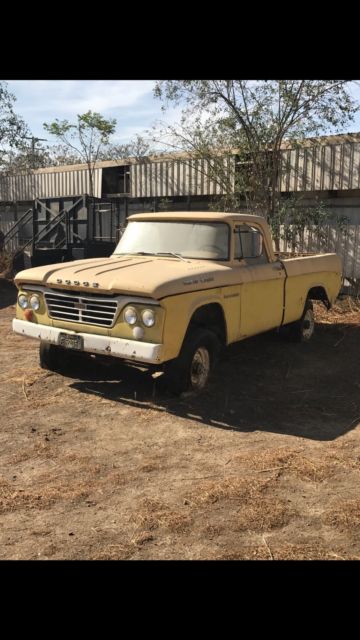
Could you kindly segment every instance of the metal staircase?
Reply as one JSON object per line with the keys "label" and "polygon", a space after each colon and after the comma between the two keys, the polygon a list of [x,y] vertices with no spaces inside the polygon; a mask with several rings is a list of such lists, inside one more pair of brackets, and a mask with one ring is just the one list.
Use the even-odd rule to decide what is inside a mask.
{"label": "metal staircase", "polygon": [[[59,199],[46,200],[35,199],[32,206],[13,225],[3,236],[2,248],[13,256],[13,269],[14,273],[22,269],[35,266],[82,258],[107,256],[111,254],[116,244],[116,231],[118,220],[112,203],[101,201],[85,195],[75,198],[72,204],[69,200]],[[56,200],[61,211],[55,212],[50,206]]]}
{"label": "metal staircase", "polygon": [[26,224],[32,221],[33,212],[33,208],[31,207],[19,218],[4,236],[3,241],[3,250],[5,251],[12,252],[21,249],[21,240],[23,236],[22,232]]}

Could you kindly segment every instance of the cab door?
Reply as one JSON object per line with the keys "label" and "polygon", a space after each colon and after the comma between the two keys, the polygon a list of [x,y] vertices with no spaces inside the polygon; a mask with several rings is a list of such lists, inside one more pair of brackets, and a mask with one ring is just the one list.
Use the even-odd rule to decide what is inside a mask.
{"label": "cab door", "polygon": [[240,318],[240,337],[251,336],[280,326],[282,321],[285,272],[280,262],[270,262],[267,253],[261,230],[247,224],[235,225],[234,232],[235,236],[234,257],[239,264],[234,267],[239,269],[239,278],[241,282],[240,293],[240,303],[241,307]]}

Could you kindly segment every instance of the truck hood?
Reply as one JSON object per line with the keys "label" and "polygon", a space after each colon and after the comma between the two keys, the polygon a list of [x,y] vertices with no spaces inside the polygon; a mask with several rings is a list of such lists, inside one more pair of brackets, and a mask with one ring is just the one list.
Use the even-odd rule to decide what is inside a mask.
{"label": "truck hood", "polygon": [[100,258],[68,262],[36,267],[19,272],[14,279],[18,289],[21,285],[34,284],[64,290],[78,290],[109,294],[118,293],[124,293],[159,299],[172,295],[202,289],[217,287],[228,283],[229,274],[231,270],[228,264],[223,264],[210,261],[185,259],[186,261],[171,257],[135,256],[112,256],[108,258]]}

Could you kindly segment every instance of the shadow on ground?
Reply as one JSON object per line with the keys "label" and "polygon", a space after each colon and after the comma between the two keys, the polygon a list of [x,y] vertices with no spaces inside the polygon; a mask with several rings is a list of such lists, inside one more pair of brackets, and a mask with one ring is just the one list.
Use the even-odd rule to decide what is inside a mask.
{"label": "shadow on ground", "polygon": [[342,324],[332,325],[320,324],[312,341],[308,344],[295,344],[283,341],[277,333],[264,334],[237,344],[227,349],[217,368],[207,389],[200,396],[174,397],[167,392],[161,377],[154,381],[150,374],[135,367],[122,364],[111,358],[106,366],[91,360],[72,369],[70,377],[78,379],[70,386],[85,394],[93,394],[121,403],[136,407],[149,408],[183,418],[196,420],[210,427],[245,432],[260,431],[291,435],[316,440],[333,440],[353,429],[360,420],[360,405],[359,401],[360,381],[358,362],[360,326]]}

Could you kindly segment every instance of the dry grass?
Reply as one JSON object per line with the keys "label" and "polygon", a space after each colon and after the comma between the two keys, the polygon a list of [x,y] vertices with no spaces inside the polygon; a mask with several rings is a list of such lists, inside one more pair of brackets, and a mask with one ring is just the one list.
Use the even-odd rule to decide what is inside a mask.
{"label": "dry grass", "polygon": [[360,534],[360,499],[352,499],[343,501],[333,508],[327,511],[323,516],[325,524],[335,527],[340,531],[349,531],[353,534],[357,533]]}
{"label": "dry grass", "polygon": [[163,469],[163,465],[158,462],[149,462],[139,466],[138,470],[141,472],[145,473],[149,473]]}
{"label": "dry grass", "polygon": [[44,382],[46,378],[54,377],[56,375],[53,373],[43,371],[38,367],[32,369],[26,368],[26,371],[24,368],[12,369],[12,375],[8,375],[0,377],[0,383],[20,383],[22,384],[25,380],[26,387],[32,387],[36,382],[40,382],[40,386]]}
{"label": "dry grass", "polygon": [[245,547],[238,551],[229,551],[224,552],[219,555],[216,554],[213,559],[216,560],[228,560],[232,561],[237,560],[271,560],[269,553],[266,547],[258,545],[260,546]]}
{"label": "dry grass", "polygon": [[192,522],[190,516],[180,510],[173,510],[165,503],[155,499],[145,498],[141,500],[140,507],[136,513],[132,516],[131,521],[135,523],[138,528],[144,527],[148,531],[152,531],[159,528],[164,528],[171,532],[184,532],[189,529]]}
{"label": "dry grass", "polygon": [[105,545],[101,542],[98,549],[92,553],[90,559],[97,560],[126,560],[131,558],[136,552],[140,550],[148,543],[152,542],[154,539],[154,534],[146,530],[139,533],[135,532],[132,538],[129,542],[117,543],[109,543]]}
{"label": "dry grass", "polygon": [[314,308],[316,321],[325,324],[331,324],[344,323],[344,319],[346,319],[346,324],[352,325],[353,324],[360,324],[360,300],[348,296],[342,300],[337,301],[330,311],[327,311],[321,302],[314,302]]}
{"label": "dry grass", "polygon": [[[3,477],[0,478],[0,513],[8,512],[26,508],[46,509],[58,502],[73,502],[88,497],[91,492],[98,491],[102,493],[112,493],[132,480],[133,476],[113,469],[106,472],[101,476],[102,466],[89,457],[85,456],[70,454],[70,464],[59,471],[59,467],[52,467],[44,472],[32,477],[33,485],[22,488]],[[33,459],[45,453],[46,458],[56,457],[48,446],[40,443],[32,448],[30,458]],[[13,463],[29,459],[24,450],[23,455],[13,456]]]}
{"label": "dry grass", "polygon": [[47,485],[24,489],[17,489],[12,486],[10,482],[3,482],[0,486],[0,514],[25,508],[32,509],[45,509],[60,501],[73,502],[88,496],[89,492],[89,486],[87,482],[81,481],[70,483],[68,481],[55,483],[51,486]]}
{"label": "dry grass", "polygon": [[246,479],[235,476],[229,476],[217,481],[208,481],[199,483],[195,489],[185,495],[186,503],[192,506],[198,506],[204,504],[213,504],[222,500],[236,499],[240,499],[247,502],[259,489],[263,484],[259,481],[252,484]]}
{"label": "dry grass", "polygon": [[350,559],[350,556],[345,557],[344,552],[338,552],[326,549],[319,545],[310,543],[298,544],[292,544],[288,543],[282,544],[277,543],[271,538],[267,538],[266,543],[252,546],[247,546],[236,552],[226,552],[216,557],[216,559],[223,560],[317,560],[341,560]]}
{"label": "dry grass", "polygon": [[247,473],[250,472],[258,473],[265,472],[276,472],[278,477],[283,474],[290,473],[302,480],[316,482],[322,482],[327,480],[334,476],[340,471],[345,471],[349,469],[360,469],[360,460],[359,456],[354,455],[354,451],[341,445],[337,447],[332,444],[328,451],[323,449],[317,453],[316,450],[306,455],[301,451],[295,449],[281,448],[254,454],[250,454],[246,452],[241,453],[234,456],[231,461],[233,466],[239,465],[241,469]]}
{"label": "dry grass", "polygon": [[233,456],[229,462],[231,462],[232,466],[240,466],[239,470],[260,472],[271,471],[276,471],[285,468],[290,462],[292,458],[298,454],[298,450],[285,447],[268,450],[258,453],[259,452],[254,453],[250,451],[245,451]]}
{"label": "dry grass", "polygon": [[201,530],[201,536],[206,538],[210,540],[217,538],[227,532],[227,527],[224,525],[217,525],[209,524]]}
{"label": "dry grass", "polygon": [[266,498],[262,497],[246,504],[242,504],[237,511],[236,516],[232,518],[230,524],[232,531],[267,531],[286,526],[294,516],[295,511],[286,501],[279,499],[275,495],[270,498]]}
{"label": "dry grass", "polygon": [[130,558],[134,553],[135,549],[134,545],[128,544],[109,544],[94,552],[90,557],[91,560],[126,560]]}
{"label": "dry grass", "polygon": [[11,455],[6,459],[5,464],[10,466],[24,462],[28,460],[41,458],[50,459],[55,457],[56,453],[53,447],[46,442],[40,441]]}
{"label": "dry grass", "polygon": [[[252,530],[253,531],[265,531],[284,526],[290,521],[294,514],[294,509],[286,502],[278,498],[275,493],[270,497],[264,495],[270,484],[274,484],[274,478],[250,480],[246,478],[235,476],[229,476],[219,481],[203,483],[199,485],[190,493],[186,495],[185,501],[192,506],[208,505],[220,502],[220,504],[235,500],[239,505],[234,513],[227,522],[228,529],[235,532]],[[210,537],[214,537],[215,531],[209,528]],[[233,511],[235,504],[234,503],[227,508]]]}
{"label": "dry grass", "polygon": [[[7,476],[0,479],[0,507],[3,537],[2,558],[83,558],[116,560],[174,558],[260,560],[347,559],[360,557],[360,504],[356,492],[360,468],[360,440],[356,418],[359,414],[357,364],[360,305],[353,301],[342,301],[329,315],[316,304],[316,312],[321,323],[317,338],[305,352],[289,345],[262,338],[252,340],[255,358],[246,360],[245,375],[241,359],[224,369],[224,377],[201,397],[184,401],[165,397],[150,410],[148,386],[139,379],[114,384],[111,375],[99,368],[99,380],[79,385],[77,379],[40,370],[35,344],[11,335],[12,303],[0,312],[2,365],[0,384],[2,391],[1,465]],[[224,390],[240,402],[224,413],[225,430],[211,420],[224,403]],[[257,402],[248,407],[237,397],[240,386],[264,408],[257,418]],[[310,398],[298,394],[311,386]]]}

